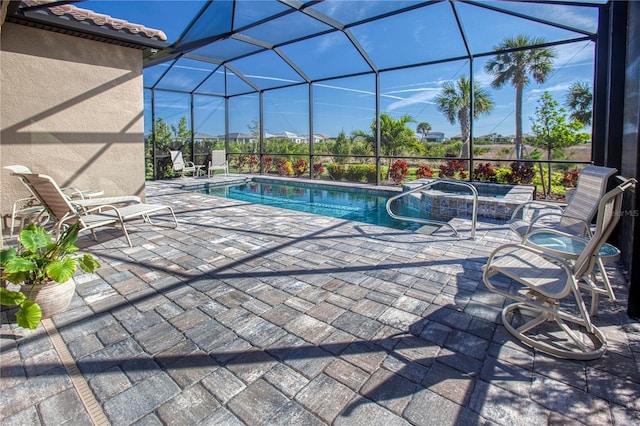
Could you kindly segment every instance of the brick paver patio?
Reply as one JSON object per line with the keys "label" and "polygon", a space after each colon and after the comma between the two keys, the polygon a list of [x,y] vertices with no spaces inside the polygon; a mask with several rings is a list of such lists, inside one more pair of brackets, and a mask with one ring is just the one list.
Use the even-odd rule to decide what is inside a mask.
{"label": "brick paver patio", "polygon": [[[610,269],[619,303],[601,299],[599,315],[593,319],[610,340],[607,353],[599,360],[588,362],[564,361],[538,353],[515,342],[498,320],[505,299],[486,290],[481,282],[481,268],[492,249],[513,238],[505,225],[480,223],[476,239],[451,237],[445,230],[431,236],[201,195],[180,189],[189,179],[147,183],[148,201],[172,204],[181,223],[178,229],[138,224],[130,226],[132,249],[117,230],[100,231],[98,244],[85,235],[78,244],[95,255],[103,265],[96,274],[77,276],[77,293],[68,311],[53,318],[55,329],[75,363],[68,361],[69,373],[43,325],[32,332],[13,327],[3,318],[0,339],[1,360],[0,425],[91,425],[91,408],[112,425],[237,425],[340,425],[553,424],[627,425],[640,423],[640,324],[627,318],[624,280],[621,269]],[[88,383],[88,401],[95,397],[98,406],[86,408],[74,383]]]}

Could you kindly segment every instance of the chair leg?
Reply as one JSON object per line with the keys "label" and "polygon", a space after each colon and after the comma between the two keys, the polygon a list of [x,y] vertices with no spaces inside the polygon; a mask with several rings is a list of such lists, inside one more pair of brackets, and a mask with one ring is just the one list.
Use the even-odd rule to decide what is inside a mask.
{"label": "chair leg", "polygon": [[[518,302],[505,307],[502,312],[502,320],[505,327],[512,335],[526,345],[556,357],[568,359],[587,360],[595,359],[603,355],[606,349],[606,339],[603,333],[596,327],[592,325],[587,326],[581,321],[535,308],[528,304]],[[515,326],[516,319],[524,321],[522,325]],[[574,329],[568,324],[578,325]],[[526,317],[534,315],[532,319]]]}

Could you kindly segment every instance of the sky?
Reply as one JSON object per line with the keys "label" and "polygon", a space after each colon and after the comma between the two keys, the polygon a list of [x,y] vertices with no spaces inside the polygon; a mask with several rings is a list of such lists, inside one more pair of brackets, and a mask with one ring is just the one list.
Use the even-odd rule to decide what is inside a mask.
{"label": "sky", "polygon": [[[395,117],[410,115],[417,123],[428,122],[433,130],[451,137],[460,133],[459,125],[449,123],[434,101],[444,83],[454,81],[473,72],[474,80],[489,93],[495,105],[493,111],[473,122],[474,136],[492,133],[514,135],[515,90],[510,84],[498,90],[490,87],[493,77],[483,70],[489,56],[445,62],[450,57],[466,57],[466,49],[448,1],[369,23],[350,27],[350,31],[380,71],[380,110]],[[313,81],[313,133],[334,137],[341,131],[368,130],[375,115],[375,78],[373,74],[329,80],[324,80],[336,75],[367,72],[370,68],[345,35],[339,32],[280,47],[282,51]],[[497,7],[560,24],[556,27],[459,2],[455,4],[472,54],[488,53],[505,38],[523,34],[552,42],[578,38],[597,30],[597,8],[566,5],[484,1],[490,7]],[[170,43],[179,40],[185,29],[203,6],[203,1],[88,0],[75,5],[164,31]],[[589,41],[554,46],[553,72],[543,84],[531,83],[524,91],[523,125],[525,133],[529,131],[539,96],[547,90],[562,105],[570,85],[576,82],[593,83],[595,43]],[[292,132],[301,135],[309,134],[309,88],[302,86],[264,91],[264,130],[270,133]],[[304,80],[274,52],[267,51],[251,57],[232,61],[231,65],[260,87],[265,89]],[[200,83],[200,91],[209,94],[223,93],[224,74],[210,64],[182,59],[156,87],[190,91]],[[414,5],[415,1],[380,1],[330,0],[313,7],[345,25],[384,12],[400,5]],[[295,20],[285,17],[247,30],[243,34],[278,45],[288,33],[302,36],[327,27],[308,17]],[[202,94],[194,97],[195,130],[212,135],[224,134],[224,104],[219,98]],[[230,98],[229,131],[248,133],[252,123],[258,120],[258,95],[252,94]],[[159,91],[155,93],[156,115],[171,124],[190,113],[189,96]],[[276,12],[285,6],[272,1],[241,1],[235,15],[238,27]],[[224,15],[231,9],[224,6],[207,16],[208,25],[196,26],[183,36],[186,42],[212,34],[216,26],[229,22]],[[251,45],[233,40],[193,52],[225,59],[238,54]],[[252,89],[231,73],[227,78],[227,90],[232,94],[245,93]],[[145,69],[145,87],[150,86],[168,68],[166,64]],[[432,65],[400,69],[408,65],[433,61]],[[145,125],[150,129],[150,120],[145,116]],[[150,102],[146,102],[145,115],[149,112]],[[202,85],[202,79],[211,74],[210,78]]]}

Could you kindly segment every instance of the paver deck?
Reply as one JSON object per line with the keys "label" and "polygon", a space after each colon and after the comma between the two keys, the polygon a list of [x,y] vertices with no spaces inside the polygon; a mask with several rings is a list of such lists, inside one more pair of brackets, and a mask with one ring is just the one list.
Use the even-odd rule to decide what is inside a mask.
{"label": "paver deck", "polygon": [[95,274],[77,276],[77,293],[69,309],[51,322],[72,358],[70,375],[43,325],[30,332],[4,322],[0,331],[0,425],[87,425],[93,422],[73,382],[87,383],[99,413],[112,425],[324,425],[432,425],[463,424],[531,425],[548,424],[627,425],[640,423],[640,325],[627,317],[624,272],[614,266],[609,270],[619,303],[601,299],[599,315],[593,319],[609,339],[608,352],[599,360],[584,362],[560,360],[534,351],[515,342],[500,323],[499,314],[505,299],[488,291],[481,282],[481,268],[492,249],[513,238],[506,225],[480,223],[475,240],[451,237],[447,231],[426,235],[196,194],[180,189],[189,179],[147,183],[147,201],[173,205],[180,224],[178,229],[138,224],[129,227],[134,247],[129,248],[118,230],[99,231],[97,243],[85,235],[77,244],[93,253],[103,265]]}

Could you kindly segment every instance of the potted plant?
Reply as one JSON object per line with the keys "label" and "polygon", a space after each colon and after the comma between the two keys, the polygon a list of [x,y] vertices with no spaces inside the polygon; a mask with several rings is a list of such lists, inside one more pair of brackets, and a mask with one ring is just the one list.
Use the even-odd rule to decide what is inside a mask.
{"label": "potted plant", "polygon": [[52,237],[43,227],[30,224],[21,231],[19,237],[20,246],[17,250],[13,247],[0,251],[0,267],[2,267],[2,285],[0,285],[0,305],[17,306],[16,319],[20,327],[32,329],[37,327],[42,318],[51,317],[67,308],[75,292],[75,283],[72,278],[78,266],[85,272],[91,273],[101,266],[91,254],[75,255],[79,248],[75,246],[80,225],[76,223],[67,229],[57,241],[52,242]]}

